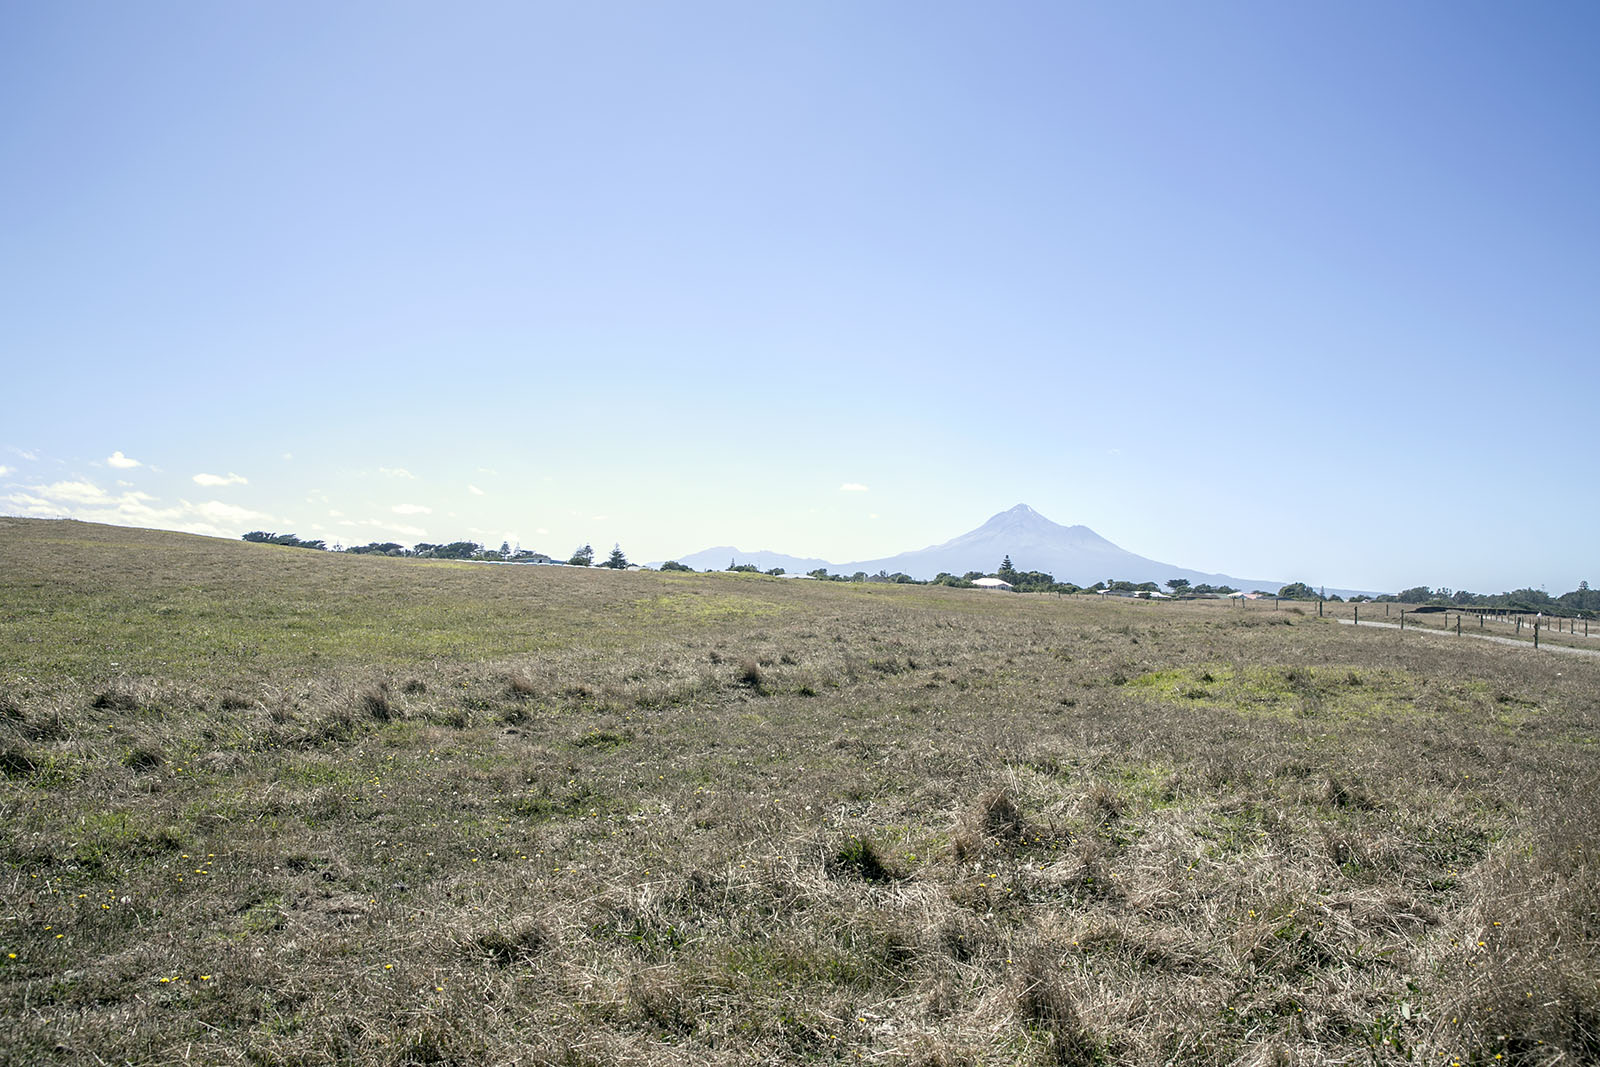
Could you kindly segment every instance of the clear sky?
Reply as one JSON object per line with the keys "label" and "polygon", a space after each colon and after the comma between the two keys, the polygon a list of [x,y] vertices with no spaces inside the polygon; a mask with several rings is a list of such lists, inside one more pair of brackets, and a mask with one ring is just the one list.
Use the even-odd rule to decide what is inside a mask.
{"label": "clear sky", "polygon": [[353,543],[506,539],[563,557],[584,541],[649,561],[721,544],[851,561],[944,541],[1016,502],[1178,566],[1355,588],[1543,586],[1555,594],[1600,577],[1600,62],[1600,4],[893,2],[715,3],[83,2],[0,4],[0,510],[234,535],[260,528]]}

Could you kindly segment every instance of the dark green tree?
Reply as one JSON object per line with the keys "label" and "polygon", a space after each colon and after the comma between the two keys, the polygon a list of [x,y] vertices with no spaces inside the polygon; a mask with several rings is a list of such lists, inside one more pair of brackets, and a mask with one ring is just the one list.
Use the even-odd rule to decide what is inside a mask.
{"label": "dark green tree", "polygon": [[607,560],[600,566],[615,570],[626,569],[629,565],[625,555],[620,548],[620,544],[614,544],[614,547]]}
{"label": "dark green tree", "polygon": [[585,544],[574,552],[567,565],[588,567],[593,565],[593,549],[589,544]]}
{"label": "dark green tree", "polygon": [[1188,579],[1180,578],[1172,578],[1167,581],[1167,585],[1174,593],[1181,594],[1185,593],[1189,588],[1191,583]]}
{"label": "dark green tree", "polygon": [[326,550],[326,543],[320,539],[302,539],[292,533],[284,534],[273,533],[264,531],[251,531],[242,536],[243,540],[252,542],[272,544],[289,547],[298,547],[319,550]]}

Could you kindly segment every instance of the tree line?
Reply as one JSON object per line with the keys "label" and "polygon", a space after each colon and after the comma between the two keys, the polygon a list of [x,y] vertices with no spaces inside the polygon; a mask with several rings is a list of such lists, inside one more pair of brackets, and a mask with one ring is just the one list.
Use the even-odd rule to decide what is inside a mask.
{"label": "tree line", "polygon": [[[1411,605],[1460,608],[1467,611],[1474,607],[1503,609],[1523,612],[1592,617],[1600,616],[1600,590],[1591,589],[1587,581],[1580,581],[1577,589],[1555,596],[1542,589],[1524,588],[1493,594],[1483,594],[1443,587],[1436,589],[1425,586],[1412,587],[1395,594],[1350,596],[1349,602],[1397,603]],[[1334,594],[1325,596],[1303,583],[1294,583],[1281,588],[1277,595],[1285,599],[1340,602],[1345,599]]]}
{"label": "tree line", "polygon": [[[358,546],[328,546],[323,539],[303,539],[291,533],[252,531],[243,535],[245,541],[325,551],[413,558],[547,564],[625,569],[632,566],[619,544],[597,565],[592,545],[583,544],[565,561],[503,542],[498,551],[470,540],[436,544],[422,542],[409,547],[393,542],[373,542]],[[1418,586],[1393,594],[1351,596],[1349,602],[1382,602],[1467,608],[1486,607],[1587,617],[1600,616],[1600,593],[1583,580],[1576,590],[1556,596],[1539,589],[1525,588],[1494,594]],[[994,572],[969,571],[959,576],[944,571],[925,581],[901,572],[835,574],[822,567],[808,572],[806,577],[828,581],[878,582],[972,588],[978,579],[999,578],[1019,592],[1140,594],[1160,593],[1161,584],[1110,579],[1085,586],[1058,581],[1048,572],[1016,569],[1008,553]],[[1230,586],[1194,583],[1182,578],[1170,578],[1164,584],[1173,597],[1229,595],[1240,591]],[[1292,582],[1274,592],[1254,590],[1258,594],[1293,600],[1343,602],[1343,597],[1323,593],[1303,582]],[[765,570],[730,560],[726,572],[785,576],[784,567]],[[691,572],[695,569],[672,559],[660,565],[662,571]]]}
{"label": "tree line", "polygon": [[[503,542],[498,551],[473,541],[460,541],[438,544],[420,542],[410,547],[394,542],[377,542],[347,547],[336,544],[330,548],[323,539],[303,539],[293,534],[283,534],[265,531],[251,531],[242,536],[243,541],[360,555],[383,555],[393,557],[543,564],[564,563],[571,566],[595,566],[593,547],[587,544],[580,547],[565,561]],[[632,566],[618,544],[604,561],[597,566],[613,569],[625,569]]]}

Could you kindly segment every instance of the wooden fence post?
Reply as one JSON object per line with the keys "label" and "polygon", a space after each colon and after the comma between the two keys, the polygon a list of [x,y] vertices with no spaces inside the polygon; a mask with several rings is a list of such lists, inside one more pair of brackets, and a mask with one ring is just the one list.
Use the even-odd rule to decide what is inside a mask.
{"label": "wooden fence post", "polygon": [[1355,605],[1353,611],[1354,609],[1354,625],[1359,625],[1359,605]]}
{"label": "wooden fence post", "polygon": [[1400,629],[1403,633],[1405,622],[1405,612],[1406,611],[1402,610],[1399,617],[1400,621]]}
{"label": "wooden fence post", "polygon": [[1534,648],[1538,650],[1539,644],[1539,620],[1535,619],[1533,626],[1533,640]]}

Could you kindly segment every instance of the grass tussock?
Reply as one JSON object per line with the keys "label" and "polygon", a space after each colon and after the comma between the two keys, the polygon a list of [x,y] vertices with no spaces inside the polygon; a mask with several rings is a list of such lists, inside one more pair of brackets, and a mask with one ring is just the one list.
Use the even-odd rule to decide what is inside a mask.
{"label": "grass tussock", "polygon": [[465,948],[469,955],[479,956],[503,967],[535,959],[558,945],[558,937],[546,922],[537,918],[523,918],[476,934],[468,941]]}
{"label": "grass tussock", "polygon": [[828,858],[827,868],[830,874],[836,877],[856,878],[866,882],[883,883],[896,881],[903,877],[881,848],[869,838],[851,835],[833,849]]}
{"label": "grass tussock", "polygon": [[759,694],[764,692],[766,687],[766,676],[758,662],[753,658],[747,658],[741,661],[735,672],[734,678],[736,685],[743,687]]}
{"label": "grass tussock", "polygon": [[391,697],[390,690],[385,682],[362,690],[356,697],[356,710],[359,715],[379,723],[387,723],[396,717],[399,712]]}
{"label": "grass tussock", "polygon": [[481,568],[279,551],[150,532],[0,519],[0,890],[0,1061],[399,1064],[895,1063],[900,1064],[1562,1064],[1600,1061],[1600,870],[1591,841],[1600,769],[1600,661],[1325,621],[1268,607],[987,596],[961,590],[545,568]]}
{"label": "grass tussock", "polygon": [[1043,951],[1034,951],[1019,969],[1015,982],[1015,1013],[1018,1021],[1044,1038],[1041,1062],[1062,1067],[1085,1067],[1104,1062],[1103,1052],[1085,1021],[1063,973],[1063,965]]}

